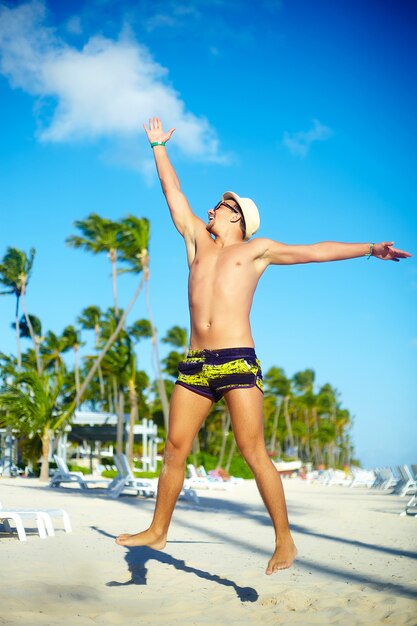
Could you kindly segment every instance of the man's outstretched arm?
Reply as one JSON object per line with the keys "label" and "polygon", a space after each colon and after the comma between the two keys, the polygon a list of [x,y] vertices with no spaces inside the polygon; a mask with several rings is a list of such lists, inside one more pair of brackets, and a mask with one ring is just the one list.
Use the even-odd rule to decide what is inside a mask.
{"label": "man's outstretched arm", "polygon": [[264,260],[269,264],[295,264],[344,260],[366,256],[372,256],[384,260],[391,260],[397,262],[402,258],[406,258],[412,256],[411,254],[393,247],[394,242],[368,243],[346,243],[329,241],[306,245],[289,245],[266,239],[253,240],[259,242],[261,255],[258,257]]}
{"label": "man's outstretched arm", "polygon": [[184,238],[189,242],[194,241],[196,223],[201,221],[192,211],[184,194],[182,193],[179,180],[169,158],[164,144],[169,141],[175,129],[173,128],[165,132],[160,119],[156,117],[149,119],[149,128],[144,123],[144,127],[150,144],[159,144],[153,146],[154,157],[161,186],[169,207],[172,219],[177,229]]}

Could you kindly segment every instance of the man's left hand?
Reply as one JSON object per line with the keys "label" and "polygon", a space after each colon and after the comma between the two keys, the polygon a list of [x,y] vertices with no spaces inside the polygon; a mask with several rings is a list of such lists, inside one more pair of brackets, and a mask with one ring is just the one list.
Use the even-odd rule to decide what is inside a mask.
{"label": "man's left hand", "polygon": [[373,245],[372,256],[378,258],[382,260],[389,260],[397,262],[402,258],[407,258],[413,256],[407,252],[393,247],[394,242],[381,242]]}

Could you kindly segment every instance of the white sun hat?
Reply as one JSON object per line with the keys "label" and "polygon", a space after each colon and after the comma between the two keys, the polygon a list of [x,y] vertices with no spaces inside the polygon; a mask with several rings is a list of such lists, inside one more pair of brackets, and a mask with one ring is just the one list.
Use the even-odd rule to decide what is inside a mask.
{"label": "white sun hat", "polygon": [[248,240],[258,229],[260,225],[260,218],[258,209],[255,203],[249,198],[242,198],[237,194],[231,191],[228,191],[223,194],[222,198],[223,200],[232,199],[237,203],[243,215],[245,222],[245,234],[244,241]]}

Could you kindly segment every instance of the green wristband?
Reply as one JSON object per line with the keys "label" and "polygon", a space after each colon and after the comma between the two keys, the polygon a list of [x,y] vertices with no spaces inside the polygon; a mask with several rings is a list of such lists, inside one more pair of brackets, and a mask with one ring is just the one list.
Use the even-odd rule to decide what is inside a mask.
{"label": "green wristband", "polygon": [[376,243],[369,243],[370,247],[369,254],[365,255],[368,261],[370,259],[373,253],[373,248],[375,244]]}
{"label": "green wristband", "polygon": [[155,141],[157,142],[153,142],[150,144],[152,148],[156,146],[165,146],[165,142],[161,141]]}

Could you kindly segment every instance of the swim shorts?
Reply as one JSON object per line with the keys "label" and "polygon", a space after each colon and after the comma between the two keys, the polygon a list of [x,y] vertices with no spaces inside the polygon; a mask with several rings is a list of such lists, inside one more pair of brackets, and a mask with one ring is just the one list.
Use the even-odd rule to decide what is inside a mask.
{"label": "swim shorts", "polygon": [[219,401],[225,392],[232,389],[250,388],[256,386],[263,392],[263,384],[261,366],[253,348],[232,348],[213,350],[190,350],[185,360],[181,361],[178,366],[179,374],[176,383],[200,395],[210,398],[215,402]]}

